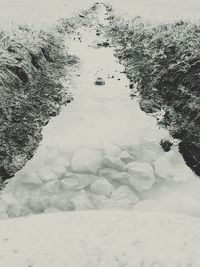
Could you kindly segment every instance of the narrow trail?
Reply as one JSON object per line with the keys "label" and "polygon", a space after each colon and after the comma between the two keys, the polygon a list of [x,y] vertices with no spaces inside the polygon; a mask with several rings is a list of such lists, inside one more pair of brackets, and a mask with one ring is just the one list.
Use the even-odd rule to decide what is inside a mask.
{"label": "narrow trail", "polygon": [[106,47],[107,41],[103,35],[103,28],[108,24],[105,8],[102,4],[97,10],[93,28],[85,26],[76,31],[70,40],[66,38],[66,50],[80,58],[80,68],[74,72],[72,93],[74,97],[74,102],[64,108],[58,117],[52,119],[50,123],[43,129],[43,139],[34,157],[10,180],[1,194],[0,213],[0,218],[14,217],[47,212],[98,209],[132,209],[151,211],[177,212],[195,215],[200,215],[200,185],[191,171],[186,165],[175,146],[170,152],[164,152],[159,144],[162,138],[169,138],[168,132],[157,127],[156,119],[147,115],[140,110],[137,99],[131,100],[129,94],[128,80],[123,72],[123,68],[114,56],[114,50],[111,46]]}

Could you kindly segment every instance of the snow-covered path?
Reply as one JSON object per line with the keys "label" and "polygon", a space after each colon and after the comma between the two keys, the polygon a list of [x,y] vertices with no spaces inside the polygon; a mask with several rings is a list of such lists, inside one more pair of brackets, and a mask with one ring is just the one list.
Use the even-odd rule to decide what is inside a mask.
{"label": "snow-covered path", "polygon": [[[61,114],[50,122],[43,131],[43,139],[33,159],[29,161],[23,169],[16,174],[14,178],[10,180],[0,196],[1,218],[13,217],[45,212],[95,209],[125,209],[150,210],[187,213],[195,215],[200,215],[200,184],[186,165],[175,147],[169,152],[164,152],[159,144],[162,138],[169,138],[167,131],[158,129],[156,119],[147,115],[140,110],[137,99],[131,100],[129,96],[128,80],[123,72],[123,67],[115,60],[113,47],[109,47],[103,36],[103,29],[107,22],[104,5],[99,5],[96,11],[92,27],[85,26],[79,29],[70,39],[66,39],[66,49],[80,58],[81,68],[74,72],[73,87],[74,102],[62,110]],[[98,78],[102,78],[104,85],[94,85]]]}
{"label": "snow-covered path", "polygon": [[176,216],[156,214],[147,215],[143,213],[120,211],[86,211],[88,212],[66,213],[60,213],[32,216],[25,219],[19,218],[0,222],[0,247],[1,245],[0,258],[1,266],[6,267],[97,267],[188,267],[200,267],[200,256],[199,252],[200,240],[200,220],[185,216]]}
{"label": "snow-covered path", "polygon": [[[81,27],[70,39],[66,39],[66,49],[80,58],[81,68],[74,72],[73,87],[74,101],[46,126],[43,131],[43,140],[34,157],[10,180],[1,194],[0,207],[0,218],[5,219],[12,217],[21,217],[0,221],[0,265],[4,267],[149,267],[200,267],[200,219],[195,216],[200,216],[200,183],[185,164],[175,146],[166,154],[159,145],[161,138],[170,138],[167,131],[158,129],[155,119],[141,111],[136,98],[132,101],[129,96],[128,81],[123,72],[123,67],[115,60],[113,47],[105,47],[106,41],[102,33],[106,19],[104,5],[97,9],[93,27]],[[95,85],[96,81],[106,84]],[[180,213],[189,214],[193,216],[184,215]]]}

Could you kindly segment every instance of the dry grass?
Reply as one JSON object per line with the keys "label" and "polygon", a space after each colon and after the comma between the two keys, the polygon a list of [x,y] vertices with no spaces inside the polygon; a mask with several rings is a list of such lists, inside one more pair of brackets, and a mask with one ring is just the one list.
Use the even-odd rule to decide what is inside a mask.
{"label": "dry grass", "polygon": [[142,109],[148,112],[155,112],[162,108],[166,111],[163,119],[159,121],[160,125],[168,128],[173,136],[181,140],[180,149],[184,152],[184,156],[187,162],[199,176],[200,174],[200,135],[199,131],[200,123],[200,75],[200,25],[192,22],[184,21],[160,25],[154,25],[138,17],[129,21],[117,18],[112,21],[109,33],[113,38],[113,43],[118,44],[116,55],[125,66],[127,75],[131,81],[136,83],[142,97],[140,105]]}
{"label": "dry grass", "polygon": [[43,126],[47,124],[50,118],[58,114],[61,106],[70,102],[72,99],[69,89],[65,88],[60,78],[70,79],[70,69],[79,61],[74,55],[68,55],[65,46],[66,37],[73,32],[78,27],[84,24],[90,24],[92,15],[94,11],[92,8],[80,13],[84,16],[75,15],[70,18],[59,18],[56,23],[47,26],[32,27],[28,24],[15,24],[9,30],[5,30],[0,33],[0,133],[0,178],[4,180],[13,176],[15,172],[22,168],[26,161],[31,158],[41,139],[41,130]]}
{"label": "dry grass", "polygon": [[35,149],[38,145],[41,138],[41,129],[48,121],[50,117],[58,114],[61,105],[71,101],[71,96],[66,88],[61,84],[60,79],[65,73],[67,66],[76,63],[77,59],[67,54],[64,45],[64,31],[58,31],[64,27],[60,24],[45,30],[44,29],[38,30],[32,29],[27,26],[21,26],[15,27],[15,31],[7,33],[2,31],[0,35],[0,123],[0,176],[3,180],[10,177],[23,166],[26,161],[31,158]]}

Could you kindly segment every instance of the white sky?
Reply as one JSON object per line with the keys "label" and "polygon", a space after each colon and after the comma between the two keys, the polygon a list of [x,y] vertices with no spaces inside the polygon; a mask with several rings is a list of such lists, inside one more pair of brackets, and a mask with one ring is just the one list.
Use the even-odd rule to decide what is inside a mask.
{"label": "white sky", "polygon": [[133,15],[140,15],[148,19],[160,21],[166,21],[177,20],[182,18],[189,19],[195,19],[195,20],[200,18],[200,0],[138,0],[110,0],[110,1],[116,9],[120,10],[128,14]]}
{"label": "white sky", "polygon": [[1,28],[9,28],[9,25],[13,22],[33,24],[36,26],[40,27],[41,24],[47,24],[45,23],[52,24],[57,18],[64,17],[68,17],[82,9],[87,9],[96,1],[92,0],[0,0],[0,22]]}
{"label": "white sky", "polygon": [[[36,23],[50,21],[58,17],[66,17],[79,10],[88,8],[91,4],[99,0],[90,0],[0,0],[0,21],[16,20],[32,22],[33,21]],[[140,15],[145,17],[149,19],[166,21],[182,18],[189,18],[191,19],[200,17],[200,0],[131,0],[106,0],[111,3],[116,9],[131,15]]]}

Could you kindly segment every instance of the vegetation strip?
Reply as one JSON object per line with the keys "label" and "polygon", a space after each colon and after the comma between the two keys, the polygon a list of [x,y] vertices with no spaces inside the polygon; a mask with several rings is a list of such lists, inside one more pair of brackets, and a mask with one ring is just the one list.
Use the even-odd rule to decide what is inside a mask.
{"label": "vegetation strip", "polygon": [[42,30],[33,30],[27,26],[20,26],[16,27],[14,32],[8,34],[4,32],[0,32],[0,43],[1,47],[0,58],[0,92],[1,96],[0,103],[0,179],[3,181],[11,177],[32,157],[42,138],[41,131],[43,126],[47,124],[50,118],[58,114],[61,106],[67,104],[73,99],[68,88],[63,85],[60,78],[68,79],[68,85],[70,78],[70,68],[76,64],[79,60],[74,56],[68,55],[64,43],[68,34],[72,34],[75,29],[90,19],[85,17],[90,11],[86,11],[81,14],[76,15],[72,18],[62,19],[55,26],[50,29]]}
{"label": "vegetation strip", "polygon": [[130,88],[136,87],[141,96],[140,103],[141,109],[148,113],[153,113],[163,111],[164,115],[158,121],[160,125],[168,128],[173,137],[180,140],[179,148],[186,162],[198,176],[200,174],[200,92],[199,88],[200,82],[200,26],[191,22],[181,21],[175,23],[163,25],[154,25],[138,17],[128,21],[123,18],[117,17],[112,14],[110,18],[110,25],[108,31],[108,35],[112,37],[113,43],[116,48],[116,55],[121,62],[125,67],[125,71],[130,81]]}
{"label": "vegetation strip", "polygon": [[61,106],[65,105],[70,102],[73,98],[68,87],[61,81],[62,77],[70,87],[70,77],[72,68],[78,63],[79,59],[72,55],[67,54],[65,43],[70,36],[77,28],[86,25],[91,25],[94,18],[95,5],[90,8],[69,18],[61,18],[55,25],[50,28],[37,30],[33,29],[26,25],[15,25],[13,32],[0,32],[0,96],[1,94],[0,105],[0,179],[2,182],[11,177],[24,166],[27,161],[32,157],[42,138],[41,131],[43,126],[47,124],[50,118],[58,114]]}

